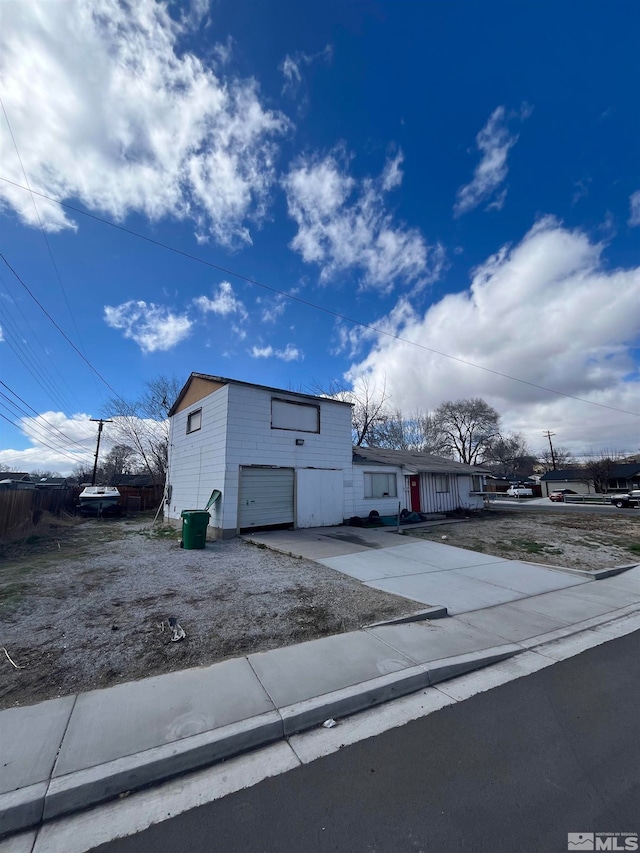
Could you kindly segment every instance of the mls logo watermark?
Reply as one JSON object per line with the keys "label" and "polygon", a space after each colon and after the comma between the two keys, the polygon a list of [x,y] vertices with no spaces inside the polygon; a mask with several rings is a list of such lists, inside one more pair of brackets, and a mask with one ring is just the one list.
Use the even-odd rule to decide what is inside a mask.
{"label": "mls logo watermark", "polygon": [[621,853],[625,851],[639,851],[639,841],[637,833],[619,832],[591,833],[568,833],[567,848],[570,851],[617,851]]}

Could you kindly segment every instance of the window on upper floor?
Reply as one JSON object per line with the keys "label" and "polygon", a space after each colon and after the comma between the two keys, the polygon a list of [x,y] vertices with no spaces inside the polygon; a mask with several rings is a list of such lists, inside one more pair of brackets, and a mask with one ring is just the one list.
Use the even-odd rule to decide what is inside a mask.
{"label": "window on upper floor", "polygon": [[202,416],[202,409],[198,409],[190,413],[187,418],[187,426],[186,430],[187,434],[197,431],[201,428]]}
{"label": "window on upper floor", "polygon": [[271,428],[276,429],[320,433],[320,409],[318,405],[272,398],[271,405]]}
{"label": "window on upper floor", "polygon": [[364,472],[364,497],[378,499],[386,497],[397,497],[397,478],[395,473],[382,473]]}

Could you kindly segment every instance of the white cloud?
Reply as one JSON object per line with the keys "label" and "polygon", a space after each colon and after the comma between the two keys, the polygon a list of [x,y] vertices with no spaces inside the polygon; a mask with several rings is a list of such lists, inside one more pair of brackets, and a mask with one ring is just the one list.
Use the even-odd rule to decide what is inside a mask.
{"label": "white cloud", "polygon": [[[510,149],[516,142],[519,137],[509,131],[508,120],[514,116],[507,115],[504,106],[499,106],[494,111],[476,137],[477,148],[483,154],[480,162],[476,168],[471,182],[458,190],[454,207],[454,216],[459,216],[473,209],[483,202],[488,200],[506,179],[508,173],[507,158]],[[490,203],[487,209],[502,209],[506,196],[506,187],[499,196]],[[519,115],[520,120],[528,118],[532,110],[526,103],[521,109]]]}
{"label": "white cloud", "polygon": [[417,229],[394,223],[392,215],[387,211],[385,194],[401,182],[402,152],[386,164],[381,177],[364,179],[358,182],[347,173],[347,159],[342,151],[337,151],[323,158],[300,158],[282,182],[287,194],[289,215],[297,222],[298,230],[290,246],[301,255],[305,262],[318,264],[321,269],[320,281],[326,282],[347,270],[359,271],[362,285],[389,291],[396,282],[425,283],[437,277],[439,270],[431,267],[430,249]]}
{"label": "white cloud", "polygon": [[[35,417],[23,417],[17,422],[20,430],[29,442],[29,446],[22,449],[0,449],[0,463],[7,466],[14,471],[51,470],[56,471],[65,476],[69,475],[77,464],[92,465],[96,446],[97,424],[90,421],[90,415],[83,413],[74,414],[70,417],[59,411],[47,411]],[[111,448],[123,440],[117,429],[119,418],[115,417],[111,424],[106,424],[102,433],[100,448],[100,462]],[[138,425],[142,434],[162,432],[162,428],[156,421],[138,419]]]}
{"label": "white cloud", "polygon": [[284,78],[284,84],[282,90],[282,95],[287,94],[294,96],[297,94],[302,84],[302,77],[301,66],[308,66],[317,61],[324,61],[328,63],[331,61],[333,54],[333,48],[329,43],[320,51],[313,54],[309,54],[302,52],[297,52],[291,56],[287,54],[279,68]]}
{"label": "white cloud", "polygon": [[286,306],[286,301],[284,296],[279,296],[272,300],[268,301],[261,298],[256,299],[257,303],[261,304],[268,303],[262,308],[261,315],[261,319],[263,323],[273,323],[284,313]]}
{"label": "white cloud", "polygon": [[4,342],[5,339],[2,327],[0,325],[0,342]]}
{"label": "white cloud", "polygon": [[227,280],[220,283],[217,291],[214,295],[213,300],[203,295],[198,297],[193,300],[196,305],[205,313],[213,312],[222,316],[227,316],[234,313],[238,314],[241,318],[246,319],[248,315],[243,303],[236,297],[231,284]]}
{"label": "white cloud", "polygon": [[640,190],[633,193],[630,197],[630,214],[628,222],[629,226],[640,226]]}
{"label": "white cloud", "polygon": [[[548,388],[630,412],[640,412],[640,376],[632,349],[638,345],[638,306],[640,302],[640,268],[609,270],[600,258],[604,247],[579,230],[570,231],[550,217],[538,222],[516,247],[502,249],[474,271],[468,291],[447,295],[420,315],[403,298],[389,315],[373,325],[421,346]],[[390,337],[377,335],[368,355],[352,365],[348,376],[352,381],[365,372],[381,387],[384,377],[394,405],[407,412],[417,409],[432,409],[445,400],[482,395],[503,414],[505,427],[524,431],[534,449],[543,444],[542,430],[553,429],[559,444],[572,446],[576,451],[593,446],[636,451],[639,419],[585,404],[463,364]]]}
{"label": "white cloud", "polygon": [[123,331],[124,337],[135,341],[144,353],[170,350],[189,335],[193,322],[185,315],[175,315],[167,307],[141,301],[130,300],[117,306],[105,306],[104,311],[105,320],[109,326]]}
{"label": "white cloud", "polygon": [[253,358],[268,358],[273,356],[274,352],[273,347],[269,345],[264,347],[259,347],[254,345],[251,350],[250,353]]}
{"label": "white cloud", "polygon": [[[155,220],[167,216],[192,220],[200,237],[228,245],[251,242],[247,221],[263,218],[275,173],[276,140],[290,125],[282,114],[263,108],[255,80],[220,75],[220,56],[228,58],[228,46],[215,53],[209,65],[183,47],[195,24],[190,14],[177,21],[169,17],[168,4],[145,0],[127,4],[111,0],[87,0],[71,3],[32,1],[3,4],[3,24],[0,34],[0,73],[3,83],[3,100],[32,189],[60,199],[78,199],[89,208],[121,220],[133,211]],[[38,223],[28,192],[0,183],[0,198],[30,226]],[[3,175],[24,186],[25,181],[4,118],[0,122],[0,146],[3,151]],[[74,226],[62,208],[37,198],[40,215],[49,231]],[[193,5],[197,17],[205,11],[204,2]]]}
{"label": "white cloud", "polygon": [[287,344],[285,349],[275,349],[270,345],[260,347],[254,345],[249,354],[254,358],[269,358],[274,357],[286,362],[304,359],[304,353],[292,344]]}

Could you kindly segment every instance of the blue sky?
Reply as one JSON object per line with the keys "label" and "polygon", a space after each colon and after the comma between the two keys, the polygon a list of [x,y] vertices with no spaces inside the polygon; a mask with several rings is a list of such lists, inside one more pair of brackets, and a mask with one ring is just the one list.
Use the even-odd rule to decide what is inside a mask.
{"label": "blue sky", "polygon": [[[1,391],[0,419],[0,461],[18,469],[51,468],[64,472],[92,451],[95,431],[87,418],[105,416],[111,391],[61,335],[25,286],[108,384],[123,398],[136,398],[147,378],[198,371],[304,391],[336,380],[356,387],[364,375],[402,411],[431,410],[444,400],[481,395],[501,413],[505,430],[523,430],[533,450],[544,447],[544,429],[578,454],[593,450],[639,452],[640,385],[640,68],[636,59],[640,9],[636,2],[392,2],[257,3],[244,0],[186,3],[4,0],[0,7],[0,147],[0,250],[23,282],[0,260]],[[82,214],[89,213],[200,259],[202,264]],[[250,285],[232,271],[268,286]]]}

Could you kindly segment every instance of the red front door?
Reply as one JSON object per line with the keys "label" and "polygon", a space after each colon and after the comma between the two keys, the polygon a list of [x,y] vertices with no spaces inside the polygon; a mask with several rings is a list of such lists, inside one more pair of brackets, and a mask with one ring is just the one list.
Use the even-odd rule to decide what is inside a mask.
{"label": "red front door", "polygon": [[410,476],[411,511],[415,512],[421,512],[420,499],[419,476]]}

